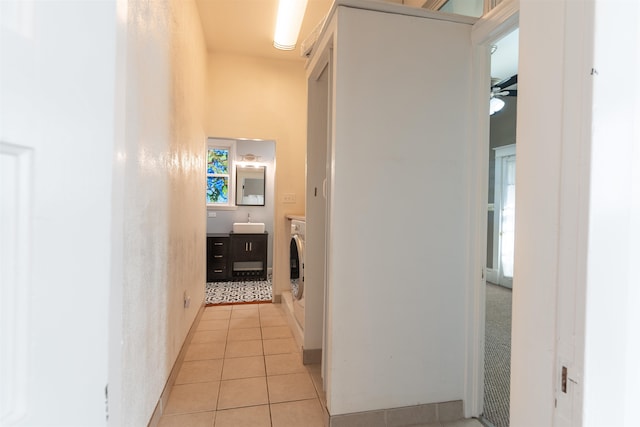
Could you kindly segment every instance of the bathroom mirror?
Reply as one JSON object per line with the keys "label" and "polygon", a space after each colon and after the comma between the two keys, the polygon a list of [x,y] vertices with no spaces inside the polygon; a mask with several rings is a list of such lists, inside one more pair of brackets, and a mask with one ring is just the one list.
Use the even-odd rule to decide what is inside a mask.
{"label": "bathroom mirror", "polygon": [[238,166],[236,169],[236,205],[241,206],[265,206],[265,176],[266,166]]}

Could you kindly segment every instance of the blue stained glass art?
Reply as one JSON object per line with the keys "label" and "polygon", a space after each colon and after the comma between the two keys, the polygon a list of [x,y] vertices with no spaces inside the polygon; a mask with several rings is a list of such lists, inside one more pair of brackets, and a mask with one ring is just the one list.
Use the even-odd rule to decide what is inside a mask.
{"label": "blue stained glass art", "polygon": [[207,192],[206,199],[207,203],[227,204],[229,200],[228,195],[228,177],[213,177],[209,176],[207,179]]}
{"label": "blue stained glass art", "polygon": [[207,174],[229,174],[229,149],[213,148],[208,148],[207,165]]}

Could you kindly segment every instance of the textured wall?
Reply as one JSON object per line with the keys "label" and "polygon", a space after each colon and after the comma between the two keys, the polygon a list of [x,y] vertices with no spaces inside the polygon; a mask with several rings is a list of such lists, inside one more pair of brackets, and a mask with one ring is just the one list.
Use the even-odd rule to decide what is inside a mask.
{"label": "textured wall", "polygon": [[[223,54],[210,54],[208,59],[207,92],[207,114],[205,122],[205,129],[209,137],[254,138],[276,140],[276,169],[274,235],[274,292],[279,293],[288,287],[288,256],[290,230],[285,215],[290,214],[303,214],[305,203],[306,110],[306,80],[303,62],[271,60]],[[284,193],[296,193],[296,203],[284,204],[282,199]]]}
{"label": "textured wall", "polygon": [[[121,382],[112,422],[116,425],[147,425],[183,342],[204,297],[205,248],[204,163],[205,138],[202,126],[206,54],[195,1],[162,0],[152,2],[130,1],[126,9],[126,61],[122,69],[125,91],[124,139],[117,147],[114,200],[115,245],[114,254],[115,290],[121,284],[121,346],[120,358]],[[183,296],[186,292],[193,301],[188,309],[183,308]],[[111,365],[112,374],[119,367]]]}

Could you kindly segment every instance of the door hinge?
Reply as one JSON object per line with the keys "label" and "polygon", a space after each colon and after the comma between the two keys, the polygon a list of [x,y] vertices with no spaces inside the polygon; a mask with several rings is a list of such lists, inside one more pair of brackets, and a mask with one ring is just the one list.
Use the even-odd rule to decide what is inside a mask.
{"label": "door hinge", "polygon": [[109,419],[109,405],[108,387],[108,383],[105,387],[105,416],[107,422]]}
{"label": "door hinge", "polygon": [[566,394],[568,393],[568,383],[570,382],[574,385],[578,385],[579,383],[577,379],[578,378],[575,378],[575,373],[572,374],[574,378],[569,377],[568,374],[568,369],[566,366],[562,366],[561,375],[561,391]]}

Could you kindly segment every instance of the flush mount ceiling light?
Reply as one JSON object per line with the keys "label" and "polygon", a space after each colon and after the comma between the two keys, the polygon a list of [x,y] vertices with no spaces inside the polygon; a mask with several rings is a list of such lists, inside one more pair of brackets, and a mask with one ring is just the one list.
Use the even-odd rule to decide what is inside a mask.
{"label": "flush mount ceiling light", "polygon": [[275,48],[282,50],[291,50],[295,48],[307,4],[307,0],[279,0],[278,12],[273,44]]}

